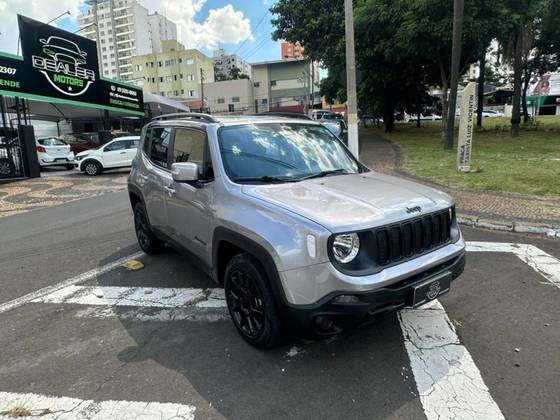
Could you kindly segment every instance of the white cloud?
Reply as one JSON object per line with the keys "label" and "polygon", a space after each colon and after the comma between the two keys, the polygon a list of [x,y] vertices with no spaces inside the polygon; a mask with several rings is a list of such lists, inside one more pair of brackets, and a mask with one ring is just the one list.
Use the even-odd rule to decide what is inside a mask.
{"label": "white cloud", "polygon": [[68,10],[71,14],[70,19],[76,19],[79,13],[79,8],[84,0],[58,0],[54,2],[50,0],[0,0],[0,14],[2,22],[0,29],[0,50],[15,54],[17,50],[17,43],[19,31],[17,21],[17,15],[18,13],[40,21],[47,22]]}
{"label": "white cloud", "polygon": [[230,4],[218,9],[211,9],[205,21],[201,23],[196,22],[195,18],[205,4],[207,0],[140,0],[140,2],[152,12],[157,11],[177,24],[179,41],[183,43],[187,48],[204,48],[213,49],[220,43],[237,44],[248,38],[252,41],[252,34],[249,19],[244,16],[243,12],[237,10]]}
{"label": "white cloud", "polygon": [[[205,20],[199,24],[195,19],[207,0],[139,0],[141,4],[148,8],[151,13],[155,11],[164,15],[177,24],[179,41],[183,43],[187,48],[202,48],[215,49],[219,43],[238,44],[246,39],[253,40],[249,19],[244,16],[243,12],[237,10],[230,4],[218,9],[211,9]],[[0,50],[12,53],[16,53],[18,32],[17,21],[17,13],[45,22],[68,10],[72,13],[70,18],[75,20],[78,15],[84,0],[33,0],[0,0],[0,14],[2,21],[0,39]]]}

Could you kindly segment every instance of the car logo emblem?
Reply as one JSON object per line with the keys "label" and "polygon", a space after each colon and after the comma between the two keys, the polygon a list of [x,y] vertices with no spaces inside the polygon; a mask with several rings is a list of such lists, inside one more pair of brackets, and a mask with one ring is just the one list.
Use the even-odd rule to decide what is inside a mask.
{"label": "car logo emblem", "polygon": [[417,212],[421,212],[421,210],[422,210],[420,206],[417,206],[413,207],[408,207],[406,208],[406,212],[409,214]]}
{"label": "car logo emblem", "polygon": [[441,290],[441,286],[439,281],[433,281],[435,282],[431,283],[426,294],[426,297],[430,300],[432,300],[436,298],[439,294]]}

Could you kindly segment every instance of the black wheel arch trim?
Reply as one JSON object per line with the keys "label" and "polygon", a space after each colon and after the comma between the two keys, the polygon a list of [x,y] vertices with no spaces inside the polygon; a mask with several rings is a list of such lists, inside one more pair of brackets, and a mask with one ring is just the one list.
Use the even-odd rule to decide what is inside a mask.
{"label": "black wheel arch trim", "polygon": [[100,166],[101,170],[105,169],[104,168],[102,164],[98,161],[94,159],[90,158],[87,158],[81,162],[80,165],[80,171],[85,171],[85,165],[89,164],[87,163],[93,162],[99,166]]}
{"label": "black wheel arch trim", "polygon": [[220,283],[218,261],[219,263],[218,254],[221,242],[229,242],[242,250],[254,256],[261,264],[269,280],[272,292],[277,304],[284,306],[288,304],[282,285],[277,267],[272,256],[264,247],[253,240],[243,235],[228,228],[222,227],[217,227],[214,232],[212,243],[212,274],[215,280]]}

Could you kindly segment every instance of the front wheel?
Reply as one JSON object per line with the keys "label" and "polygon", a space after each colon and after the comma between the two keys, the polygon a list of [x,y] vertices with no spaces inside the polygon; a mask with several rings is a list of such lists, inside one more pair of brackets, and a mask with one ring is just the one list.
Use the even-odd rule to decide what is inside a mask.
{"label": "front wheel", "polygon": [[87,175],[94,176],[98,175],[102,172],[102,168],[100,164],[94,161],[85,162],[84,171]]}
{"label": "front wheel", "polygon": [[283,335],[282,330],[281,319],[265,273],[258,261],[248,254],[240,254],[231,259],[226,268],[224,283],[226,300],[229,312],[236,328],[243,338],[253,346],[261,348],[270,348],[280,343]]}

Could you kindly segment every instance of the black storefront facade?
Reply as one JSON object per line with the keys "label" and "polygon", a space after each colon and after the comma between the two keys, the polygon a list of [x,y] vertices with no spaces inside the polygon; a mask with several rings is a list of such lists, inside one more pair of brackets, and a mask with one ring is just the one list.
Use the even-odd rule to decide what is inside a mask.
{"label": "black storefront facade", "polygon": [[77,131],[104,131],[116,128],[127,129],[142,125],[144,117],[144,103],[142,90],[135,86],[100,76],[96,43],[91,40],[19,15],[18,17],[23,57],[0,52],[0,149],[0,178],[27,176],[31,177],[40,176],[35,147],[35,140],[31,119],[54,121],[61,119],[72,120],[73,128]]}

